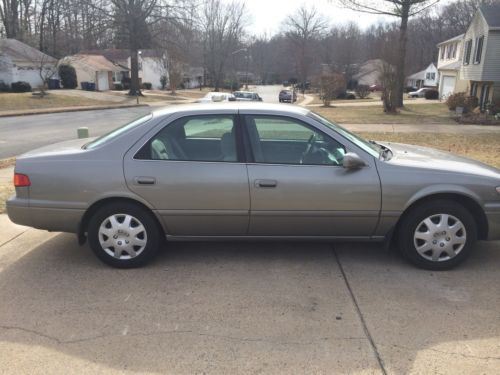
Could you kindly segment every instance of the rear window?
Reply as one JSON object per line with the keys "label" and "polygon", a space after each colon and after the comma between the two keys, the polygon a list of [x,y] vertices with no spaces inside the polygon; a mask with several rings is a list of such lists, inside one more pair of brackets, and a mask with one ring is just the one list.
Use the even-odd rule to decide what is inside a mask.
{"label": "rear window", "polygon": [[143,124],[151,119],[153,115],[149,114],[139,118],[116,129],[98,138],[93,141],[88,143],[83,146],[84,149],[93,149],[101,145],[130,130],[134,128]]}

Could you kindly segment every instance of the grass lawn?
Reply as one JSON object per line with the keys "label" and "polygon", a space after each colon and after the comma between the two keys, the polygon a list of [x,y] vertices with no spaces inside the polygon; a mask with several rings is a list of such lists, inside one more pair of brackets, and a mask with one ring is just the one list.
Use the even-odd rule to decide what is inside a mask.
{"label": "grass lawn", "polygon": [[[380,101],[380,95],[376,93],[371,93],[368,97],[363,99],[357,98],[353,100],[333,100],[330,105],[335,105],[335,103],[351,103]],[[323,101],[319,98],[319,94],[307,94],[314,97],[313,101],[309,103],[310,105],[323,104]]]}
{"label": "grass lawn", "polygon": [[32,93],[0,93],[0,111],[17,110],[40,109],[48,108],[69,107],[103,105],[114,105],[116,103],[85,98],[81,97],[58,95],[53,95],[49,94],[43,98],[33,96]]}
{"label": "grass lawn", "polygon": [[358,134],[367,139],[372,139],[377,140],[419,145],[439,149],[478,160],[490,165],[500,168],[500,133],[477,134],[473,135],[442,134],[430,133],[380,133],[358,132]]}
{"label": "grass lawn", "polygon": [[380,106],[366,106],[334,107],[312,107],[311,110],[333,121],[341,124],[345,123],[358,124],[457,124],[450,116],[447,106],[443,103],[432,103],[430,104],[407,104],[404,109],[397,114],[385,114]]}

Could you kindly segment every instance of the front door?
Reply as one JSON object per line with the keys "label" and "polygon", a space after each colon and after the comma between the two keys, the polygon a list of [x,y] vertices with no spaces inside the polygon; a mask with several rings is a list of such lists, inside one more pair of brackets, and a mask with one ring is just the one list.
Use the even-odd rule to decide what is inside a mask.
{"label": "front door", "polygon": [[379,177],[374,166],[369,166],[355,170],[349,170],[341,167],[343,156],[347,150],[346,145],[321,132],[310,125],[293,118],[272,116],[246,115],[244,118],[246,131],[255,162],[248,165],[251,203],[249,234],[263,236],[320,236],[355,237],[372,235],[378,222],[381,196]]}
{"label": "front door", "polygon": [[243,235],[247,232],[249,216],[249,202],[248,179],[246,165],[240,162],[236,140],[239,135],[235,120],[236,114],[220,114],[216,115],[190,116],[180,118],[167,125],[155,135],[134,155],[127,155],[125,162],[126,180],[129,188],[153,205],[163,219],[169,235],[188,236],[218,236]]}

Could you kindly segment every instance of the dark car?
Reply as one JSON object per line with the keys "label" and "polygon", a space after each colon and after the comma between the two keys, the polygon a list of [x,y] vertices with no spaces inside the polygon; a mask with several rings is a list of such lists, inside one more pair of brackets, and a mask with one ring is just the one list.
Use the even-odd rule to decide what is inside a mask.
{"label": "dark car", "polygon": [[281,90],[279,94],[279,102],[287,102],[292,103],[292,95],[293,97],[293,101],[294,103],[297,99],[297,96],[295,92],[296,91],[293,91],[293,95],[291,90]]}
{"label": "dark car", "polygon": [[263,100],[259,95],[258,93],[247,91],[237,91],[233,92],[233,94],[237,102],[238,101],[263,101]]}

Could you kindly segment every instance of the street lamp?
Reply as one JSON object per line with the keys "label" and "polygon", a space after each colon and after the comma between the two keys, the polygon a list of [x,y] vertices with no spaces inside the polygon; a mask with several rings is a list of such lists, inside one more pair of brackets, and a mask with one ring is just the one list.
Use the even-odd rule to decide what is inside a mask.
{"label": "street lamp", "polygon": [[245,89],[248,90],[248,69],[249,61],[248,48],[245,47],[238,50],[232,52],[231,55],[233,56],[241,52],[246,52],[246,66]]}

